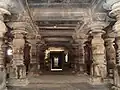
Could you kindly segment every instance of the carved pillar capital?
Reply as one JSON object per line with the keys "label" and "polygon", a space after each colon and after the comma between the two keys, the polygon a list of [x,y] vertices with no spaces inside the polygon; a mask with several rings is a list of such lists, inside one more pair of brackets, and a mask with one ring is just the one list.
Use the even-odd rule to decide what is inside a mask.
{"label": "carved pillar capital", "polygon": [[115,24],[113,27],[113,29],[114,29],[116,33],[116,37],[120,37],[120,1],[118,1],[114,3],[111,5],[111,12],[109,14],[111,15],[109,16],[116,17],[117,22]]}
{"label": "carved pillar capital", "polygon": [[90,23],[92,24],[88,26],[91,28],[90,34],[92,34],[96,36],[96,35],[101,33],[102,35],[104,33],[103,29],[105,28],[106,24],[107,23],[101,22],[92,22],[94,23]]}
{"label": "carved pillar capital", "polygon": [[8,26],[13,29],[13,32],[26,33],[27,31],[27,30],[29,23],[25,22],[11,22],[7,23]]}

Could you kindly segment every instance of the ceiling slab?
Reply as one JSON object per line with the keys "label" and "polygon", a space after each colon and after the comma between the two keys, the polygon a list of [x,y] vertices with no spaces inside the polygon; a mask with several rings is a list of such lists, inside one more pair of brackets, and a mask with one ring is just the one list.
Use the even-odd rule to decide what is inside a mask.
{"label": "ceiling slab", "polygon": [[44,37],[45,36],[51,36],[49,37],[54,36],[61,36],[59,37],[66,36],[72,36],[74,32],[75,31],[67,31],[69,30],[59,31],[60,30],[56,31],[55,30],[53,31],[49,31],[49,33],[46,29],[46,32],[44,29],[43,31],[39,31],[40,35]]}
{"label": "ceiling slab", "polygon": [[72,38],[68,38],[60,37],[62,38],[58,37],[50,37],[48,38],[44,38],[45,41],[51,42],[55,41],[53,42],[63,42],[61,41],[65,42],[69,42]]}

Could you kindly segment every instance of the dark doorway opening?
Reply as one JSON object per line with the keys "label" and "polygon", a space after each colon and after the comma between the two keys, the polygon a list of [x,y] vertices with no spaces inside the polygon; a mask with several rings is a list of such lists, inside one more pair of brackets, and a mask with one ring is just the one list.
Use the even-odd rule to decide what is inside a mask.
{"label": "dark doorway opening", "polygon": [[53,51],[51,52],[50,53],[51,66],[51,71],[62,71],[63,70],[63,66],[64,56],[64,51],[58,51],[60,52],[56,51],[58,52]]}

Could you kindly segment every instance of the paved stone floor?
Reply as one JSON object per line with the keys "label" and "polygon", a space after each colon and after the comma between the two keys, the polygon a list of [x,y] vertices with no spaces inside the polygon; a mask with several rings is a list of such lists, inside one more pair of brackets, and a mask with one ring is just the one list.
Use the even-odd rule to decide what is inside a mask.
{"label": "paved stone floor", "polygon": [[98,85],[93,85],[89,84],[89,77],[85,75],[75,76],[77,75],[41,75],[43,76],[34,77],[30,78],[29,76],[29,84],[27,86],[21,87],[8,87],[9,89],[7,90],[110,90],[106,87],[108,86]]}

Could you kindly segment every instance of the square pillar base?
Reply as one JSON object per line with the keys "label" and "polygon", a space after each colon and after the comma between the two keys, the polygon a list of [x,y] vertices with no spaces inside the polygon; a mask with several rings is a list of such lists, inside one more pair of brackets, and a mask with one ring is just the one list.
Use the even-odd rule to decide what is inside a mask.
{"label": "square pillar base", "polygon": [[100,85],[104,84],[104,81],[101,80],[101,77],[91,77],[89,83],[93,85]]}
{"label": "square pillar base", "polygon": [[25,86],[29,84],[29,83],[28,79],[19,79],[11,78],[7,80],[8,82],[7,81],[7,86]]}

